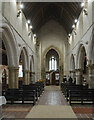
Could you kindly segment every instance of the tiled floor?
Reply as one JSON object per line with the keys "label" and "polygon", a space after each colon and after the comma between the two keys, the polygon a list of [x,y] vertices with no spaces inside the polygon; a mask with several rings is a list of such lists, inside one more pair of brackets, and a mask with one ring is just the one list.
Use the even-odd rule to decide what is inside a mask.
{"label": "tiled floor", "polygon": [[74,112],[78,118],[94,118],[94,106],[92,106],[88,104],[89,105],[81,105],[83,106],[79,105],[80,106],[76,105],[78,106],[74,105],[76,106],[72,106],[72,108]]}
{"label": "tiled floor", "polygon": [[[44,92],[40,98],[37,103],[37,105],[68,105],[68,104],[65,99],[66,98],[62,95],[61,91],[60,91],[58,86],[49,86],[51,87],[46,87]],[[9,104],[2,106],[2,113],[3,117],[8,118],[25,118],[26,116],[32,108],[33,107],[32,104]],[[74,104],[73,103],[72,108],[78,119],[79,118],[93,118],[94,116],[94,106],[87,104],[89,105]]]}
{"label": "tiled floor", "polygon": [[29,113],[33,106],[29,104],[8,104],[3,106],[2,107],[2,116],[5,118],[25,118],[28,113]]}

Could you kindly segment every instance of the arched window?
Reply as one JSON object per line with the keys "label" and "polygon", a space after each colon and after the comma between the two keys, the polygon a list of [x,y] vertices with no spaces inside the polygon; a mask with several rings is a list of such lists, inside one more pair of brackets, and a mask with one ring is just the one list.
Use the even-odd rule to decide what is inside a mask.
{"label": "arched window", "polygon": [[52,70],[57,70],[57,61],[55,57],[53,55],[49,60],[49,71]]}

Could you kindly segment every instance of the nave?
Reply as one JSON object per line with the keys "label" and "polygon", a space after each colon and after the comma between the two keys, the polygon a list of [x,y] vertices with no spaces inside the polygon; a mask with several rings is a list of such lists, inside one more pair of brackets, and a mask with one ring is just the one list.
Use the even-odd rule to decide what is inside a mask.
{"label": "nave", "polygon": [[[1,116],[6,118],[32,118],[31,112],[32,114],[34,114],[35,115],[34,113],[32,113],[32,110],[33,110],[33,112],[35,112],[38,109],[39,110],[41,111],[39,113],[41,113],[41,114],[39,114],[39,116],[36,115],[36,117],[35,116],[33,116],[33,119],[34,117],[37,118],[38,117],[39,118],[39,116],[43,115],[42,118],[47,117],[49,118],[49,116],[46,114],[46,116],[45,116],[45,114],[43,114],[43,111],[44,111],[44,113],[45,113],[46,110],[46,113],[48,112],[49,113],[48,109],[51,109],[51,113],[52,115],[50,115],[50,119],[52,116],[54,119],[56,116],[55,117],[52,110],[53,107],[54,107],[54,112],[55,112],[60,115],[61,114],[61,117],[63,115],[63,117],[62,118],[65,118],[66,117],[65,112],[67,113],[67,117],[68,117],[68,113],[70,113],[70,110],[73,113],[71,114],[70,119],[71,117],[76,116],[77,118],[85,118],[86,119],[86,118],[92,118],[94,114],[94,108],[93,105],[87,104],[83,106],[83,105],[80,104],[73,104],[73,105],[71,105],[71,108],[70,107],[69,103],[66,100],[63,94],[62,93],[59,86],[46,86],[45,89],[42,95],[40,97],[35,106],[34,106],[32,104],[7,104],[7,105],[4,105],[2,107],[3,116]],[[61,108],[62,107],[63,109],[60,112],[58,112]],[[65,106],[69,106],[67,110],[65,109],[66,107]],[[37,109],[35,109],[37,105],[38,107]],[[59,118],[57,114],[57,118]],[[47,108],[47,110],[45,108]],[[66,111],[64,112],[64,110]],[[38,113],[37,111],[36,113]],[[49,108],[50,105],[50,108]],[[58,106],[60,106],[58,107]],[[41,107],[43,107],[41,108]],[[71,109],[71,108],[73,108]],[[62,111],[62,113],[61,112]],[[72,115],[74,115],[72,116]],[[63,107],[64,107],[64,108]],[[43,111],[42,111],[43,110]],[[42,112],[41,112],[42,111]],[[65,117],[64,116],[65,116]]]}
{"label": "nave", "polygon": [[[94,2],[91,2],[91,0],[84,0],[80,2],[76,0],[66,0],[66,2],[57,0],[57,2],[54,0],[48,0],[37,2],[31,0],[28,3],[27,0],[9,0],[9,2],[0,2],[0,51],[0,114],[0,120],[1,116],[7,118],[17,118],[48,117],[52,118],[55,117],[62,118],[66,117],[66,112],[68,115],[67,117],[74,118],[74,117],[81,118],[94,118],[94,13],[93,15],[94,7]],[[51,114],[52,112],[57,114]]]}

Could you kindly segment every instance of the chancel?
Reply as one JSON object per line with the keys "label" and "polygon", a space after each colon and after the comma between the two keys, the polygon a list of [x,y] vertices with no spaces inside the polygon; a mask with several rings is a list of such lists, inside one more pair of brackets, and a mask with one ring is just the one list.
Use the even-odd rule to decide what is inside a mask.
{"label": "chancel", "polygon": [[45,2],[42,0],[38,1],[28,0],[29,1],[23,0],[8,0],[0,2],[0,119],[5,118],[19,119],[21,118],[25,119],[26,118],[67,118],[74,119],[82,118],[87,119],[94,118],[94,13],[94,2],[90,0],[79,0],[63,1],[45,0]]}

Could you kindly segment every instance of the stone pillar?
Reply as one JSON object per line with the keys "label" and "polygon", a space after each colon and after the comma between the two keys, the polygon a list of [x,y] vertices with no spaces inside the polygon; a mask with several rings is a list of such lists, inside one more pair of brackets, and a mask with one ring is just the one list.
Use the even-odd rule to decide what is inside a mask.
{"label": "stone pillar", "polygon": [[83,70],[81,69],[76,69],[76,84],[82,84],[82,80]]}
{"label": "stone pillar", "polygon": [[75,77],[75,71],[73,70],[71,70],[70,73],[71,78],[73,79],[73,83],[74,83]]}
{"label": "stone pillar", "polygon": [[30,83],[32,83],[32,71],[30,71]]}
{"label": "stone pillar", "polygon": [[27,71],[27,83],[29,86],[30,82],[30,71]]}
{"label": "stone pillar", "polygon": [[36,73],[32,72],[32,82],[35,83],[35,74]]}
{"label": "stone pillar", "polygon": [[18,75],[19,67],[9,67],[9,88],[18,88]]}
{"label": "stone pillar", "polygon": [[23,70],[23,85],[28,85],[28,70]]}
{"label": "stone pillar", "polygon": [[92,65],[88,65],[88,81],[87,81],[89,85],[89,88],[94,88],[94,64]]}

